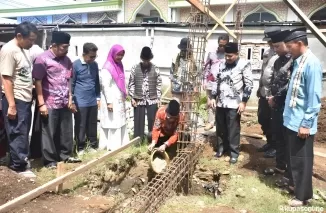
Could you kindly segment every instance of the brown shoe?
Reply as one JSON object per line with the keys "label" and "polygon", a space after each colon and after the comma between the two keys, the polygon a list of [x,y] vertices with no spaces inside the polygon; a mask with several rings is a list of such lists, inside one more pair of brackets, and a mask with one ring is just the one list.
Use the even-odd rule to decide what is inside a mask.
{"label": "brown shoe", "polygon": [[209,123],[205,126],[204,130],[207,131],[208,131],[214,127],[214,124],[210,123]]}

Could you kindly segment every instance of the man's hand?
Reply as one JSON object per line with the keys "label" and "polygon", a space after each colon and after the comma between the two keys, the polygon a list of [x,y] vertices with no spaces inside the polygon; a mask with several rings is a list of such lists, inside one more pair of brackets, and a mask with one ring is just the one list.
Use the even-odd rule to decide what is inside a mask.
{"label": "man's hand", "polygon": [[148,151],[152,152],[155,146],[155,142],[152,142],[148,147]]}
{"label": "man's hand", "polygon": [[256,93],[256,95],[259,99],[260,97],[260,90],[258,89]]}
{"label": "man's hand", "polygon": [[310,134],[310,129],[309,128],[301,127],[299,129],[298,136],[299,138],[304,139],[308,138]]}
{"label": "man's hand", "polygon": [[137,107],[137,103],[136,100],[132,99],[131,102],[133,107]]}
{"label": "man's hand", "polygon": [[16,119],[17,112],[16,107],[16,105],[11,105],[13,106],[9,106],[8,109],[7,115],[10,120],[12,120]]}
{"label": "man's hand", "polygon": [[163,152],[164,152],[167,147],[167,146],[168,145],[165,144],[161,145],[158,149],[158,151]]}
{"label": "man's hand", "polygon": [[273,96],[268,98],[268,103],[270,107],[274,107],[275,105],[274,97]]}
{"label": "man's hand", "polygon": [[240,114],[244,112],[246,107],[246,103],[245,102],[241,102],[239,105],[238,110],[238,114]]}
{"label": "man's hand", "polygon": [[39,108],[39,109],[41,116],[47,117],[48,115],[48,110],[46,106],[47,105],[44,105]]}
{"label": "man's hand", "polygon": [[113,112],[113,104],[111,103],[106,105],[108,106],[107,107],[109,112]]}
{"label": "man's hand", "polygon": [[215,99],[211,99],[210,102],[210,107],[214,109],[215,107],[216,109],[216,100]]}
{"label": "man's hand", "polygon": [[70,107],[69,108],[72,113],[76,113],[77,112],[77,108],[75,104],[74,103],[70,104]]}
{"label": "man's hand", "polygon": [[100,100],[97,100],[97,106],[99,110],[100,108]]}

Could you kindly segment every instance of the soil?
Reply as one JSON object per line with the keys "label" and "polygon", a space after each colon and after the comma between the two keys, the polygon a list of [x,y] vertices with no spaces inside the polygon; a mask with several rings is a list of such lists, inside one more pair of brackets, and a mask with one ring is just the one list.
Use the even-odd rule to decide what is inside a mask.
{"label": "soil", "polygon": [[[125,154],[112,162],[108,162],[98,170],[90,172],[84,186],[79,188],[74,191],[76,193],[62,194],[46,193],[32,201],[15,209],[13,212],[44,213],[58,212],[77,213],[95,213],[106,212],[112,208],[122,200],[128,199],[140,190],[153,176],[153,174],[149,168],[148,160],[149,156],[147,153],[134,154],[136,155]],[[14,195],[15,197],[29,191],[28,189]],[[67,205],[69,205],[69,210],[67,209]],[[68,189],[66,192],[70,192]]]}
{"label": "soil", "polygon": [[318,123],[318,133],[316,135],[315,140],[318,144],[318,146],[326,148],[326,130],[325,132],[326,124],[326,98],[323,98],[322,101],[322,105],[321,110],[319,114]]}
{"label": "soil", "polygon": [[[128,199],[140,190],[152,179],[155,174],[151,170],[149,164],[149,155],[145,153],[134,155],[126,154],[112,162],[107,163],[100,169],[89,173],[85,186],[79,188],[73,193],[59,195],[50,193],[45,194],[26,204],[19,207],[12,212],[44,213],[51,212],[84,213],[93,213],[106,212],[117,204],[119,201]],[[263,157],[263,153],[259,153],[255,150],[266,142],[265,141],[248,137],[241,137],[241,151],[238,164],[239,172],[243,175],[254,175],[261,174],[266,167],[271,167],[275,165],[275,159],[267,159]],[[206,194],[214,196],[218,195],[223,192],[227,186],[229,175],[223,175],[223,171],[216,171],[215,167],[197,165],[194,173],[193,190],[194,194]],[[0,205],[37,187],[35,183],[18,175],[5,167],[0,167]],[[315,156],[314,164],[313,185],[322,190],[326,190],[326,157]],[[326,125],[326,107],[325,100],[323,100],[323,105],[319,120],[320,132],[316,137],[316,145],[318,148],[318,152],[326,153],[326,133],[321,131]],[[242,131],[248,133],[262,134],[262,130],[256,120],[256,113],[247,113],[242,116]],[[209,160],[216,160],[213,156],[214,152],[211,146],[216,140],[215,134],[211,134],[207,137],[209,142],[205,147],[203,156]],[[213,208],[204,208],[199,212],[223,212],[228,213],[239,212],[231,208],[222,206],[218,206]],[[218,159],[221,161],[225,161],[227,157]]]}
{"label": "soil", "polygon": [[23,177],[15,172],[11,170],[6,167],[0,166],[0,205],[1,205],[33,189],[37,187],[37,185],[32,181]]}

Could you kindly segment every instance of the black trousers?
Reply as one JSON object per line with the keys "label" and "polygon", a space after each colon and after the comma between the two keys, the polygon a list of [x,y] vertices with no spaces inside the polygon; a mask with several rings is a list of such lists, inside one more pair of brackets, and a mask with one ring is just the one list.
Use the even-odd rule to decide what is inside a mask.
{"label": "black trousers", "polygon": [[289,150],[290,162],[288,167],[290,174],[290,184],[295,187],[295,198],[301,201],[305,201],[311,199],[313,195],[312,181],[313,169],[313,161],[314,157],[313,148],[314,135],[309,136],[307,139],[302,139],[297,136],[298,133],[293,131],[289,129],[286,129],[286,139],[289,143]]}
{"label": "black trousers", "polygon": [[16,171],[26,171],[27,162],[29,155],[29,132],[31,124],[31,117],[32,116],[31,109],[31,102],[26,102],[16,99],[15,100],[16,108],[17,112],[16,119],[12,120],[8,119],[8,116],[7,116],[9,105],[5,95],[2,95],[2,110],[4,121],[6,131],[9,145],[10,158],[10,162],[9,167]]}
{"label": "black trousers", "polygon": [[216,118],[217,140],[217,148],[218,152],[228,152],[230,153],[230,157],[235,158],[239,157],[240,135],[240,118],[241,116],[237,113],[237,109],[232,109],[216,107]]}
{"label": "black trousers", "polygon": [[98,145],[97,140],[97,121],[98,107],[96,106],[93,106],[89,107],[78,107],[77,111],[74,115],[75,121],[75,139],[77,144],[78,150],[79,151],[84,150],[86,147],[86,140],[89,140],[91,149],[92,148],[97,149]]}
{"label": "black trousers", "polygon": [[42,117],[42,153],[44,165],[54,162],[64,161],[70,157],[72,153],[73,147],[73,132],[72,115],[71,111],[67,108],[60,109],[48,109],[48,117]]}
{"label": "black trousers", "polygon": [[32,129],[32,134],[30,144],[30,158],[35,159],[40,158],[42,157],[41,142],[42,131],[41,124],[41,116],[39,110],[39,105],[37,101],[36,100],[34,112],[34,117]]}
{"label": "black trousers", "polygon": [[134,108],[134,138],[138,137],[138,136],[142,138],[144,137],[145,121],[145,110],[147,111],[148,131],[150,133],[152,131],[155,119],[156,113],[158,109],[158,105],[156,104],[152,104],[154,105],[141,105]]}
{"label": "black trousers", "polygon": [[267,143],[271,145],[272,149],[276,147],[275,140],[274,142],[272,136],[271,117],[272,117],[271,113],[271,109],[266,98],[262,97],[260,99],[259,97],[258,110],[258,121],[261,126],[263,133],[266,137],[267,139]]}
{"label": "black trousers", "polygon": [[271,110],[272,116],[272,120],[271,124],[272,128],[272,137],[274,142],[275,140],[276,148],[276,167],[279,169],[284,170],[286,169],[288,160],[287,155],[287,144],[286,146],[287,141],[285,139],[285,132],[283,124],[283,114],[284,108],[280,108],[278,109],[273,109]]}

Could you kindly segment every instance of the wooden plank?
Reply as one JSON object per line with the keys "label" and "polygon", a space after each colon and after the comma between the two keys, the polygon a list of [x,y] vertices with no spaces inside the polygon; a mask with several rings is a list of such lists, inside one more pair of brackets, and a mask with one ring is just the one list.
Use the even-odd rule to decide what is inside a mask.
{"label": "wooden plank", "polygon": [[[59,177],[63,175],[64,173],[64,162],[59,162],[57,165],[57,177]],[[56,188],[56,192],[58,193],[61,193],[63,189],[63,183],[59,184]]]}
{"label": "wooden plank", "polygon": [[294,0],[283,0],[288,6],[300,19],[310,30],[319,41],[326,47],[326,38],[323,34],[311,21],[304,13],[293,1]]}
{"label": "wooden plank", "polygon": [[240,135],[247,137],[249,137],[257,139],[262,139],[265,137],[263,136],[258,134],[250,133],[241,132]]}
{"label": "wooden plank", "polygon": [[315,155],[317,156],[326,158],[326,154],[321,152],[315,151],[314,154]]}
{"label": "wooden plank", "polygon": [[0,212],[6,212],[18,206],[19,205],[24,204],[37,197],[49,190],[52,189],[58,185],[63,183],[68,180],[90,169],[95,167],[95,166],[120,152],[133,145],[138,142],[139,142],[140,138],[138,137],[130,141],[130,143],[114,151],[110,152],[109,152],[100,157],[89,162],[74,169],[74,170],[67,173],[61,176],[56,178],[41,186],[36,188],[37,189],[32,190],[27,193],[16,198],[0,206]]}
{"label": "wooden plank", "polygon": [[[224,20],[224,19],[226,16],[231,10],[238,1],[239,0],[234,0],[233,2],[225,12],[221,18],[220,18],[223,22]],[[209,38],[217,28],[219,26],[218,22],[212,29],[206,37],[206,40],[210,39]]]}
{"label": "wooden plank", "polygon": [[[208,10],[208,15],[218,23],[227,33],[235,39],[237,39],[237,36],[232,31],[228,29],[220,19],[210,10]],[[198,0],[187,0],[187,2],[188,2],[193,6],[203,13],[206,13],[207,11],[207,10],[203,4]]]}

